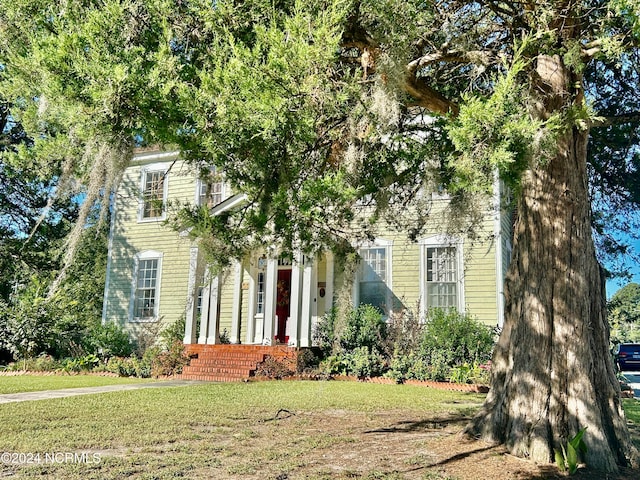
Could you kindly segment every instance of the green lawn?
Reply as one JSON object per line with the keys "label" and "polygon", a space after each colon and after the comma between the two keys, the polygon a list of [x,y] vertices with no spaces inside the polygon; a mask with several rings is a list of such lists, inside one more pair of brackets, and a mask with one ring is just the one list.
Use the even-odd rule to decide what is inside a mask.
{"label": "green lawn", "polygon": [[[323,480],[352,479],[420,480],[452,478],[431,467],[433,461],[428,442],[458,432],[484,400],[484,396],[412,386],[341,382],[282,381],[226,384],[196,384],[192,386],[157,388],[0,405],[0,452],[39,455],[40,465],[23,465],[0,460],[0,477],[52,479],[133,479],[210,478],[254,480],[260,479],[287,480],[300,479]],[[640,407],[635,400],[624,403],[631,421],[640,425]],[[76,455],[73,461],[62,461],[65,454]],[[61,461],[45,463],[45,457]]]}
{"label": "green lawn", "polygon": [[3,376],[0,376],[0,394],[41,391],[44,390],[53,390],[69,388],[98,386],[120,384],[147,382],[151,380],[146,379],[115,377],[88,375],[52,375],[48,376],[40,375],[29,375]]}
{"label": "green lawn", "polygon": [[304,382],[285,381],[227,384],[204,384],[185,387],[149,389],[0,405],[0,452],[39,453],[42,460],[48,451],[100,454],[100,463],[67,463],[52,465],[17,466],[0,462],[0,476],[10,471],[22,478],[159,478],[192,477],[195,470],[202,472],[201,478],[276,478],[278,473],[305,471],[304,478],[344,478],[324,476],[322,468],[306,472],[309,452],[335,451],[357,445],[360,432],[374,429],[400,419],[446,418],[468,415],[483,401],[482,395],[457,393],[410,386],[380,385],[349,382]]}

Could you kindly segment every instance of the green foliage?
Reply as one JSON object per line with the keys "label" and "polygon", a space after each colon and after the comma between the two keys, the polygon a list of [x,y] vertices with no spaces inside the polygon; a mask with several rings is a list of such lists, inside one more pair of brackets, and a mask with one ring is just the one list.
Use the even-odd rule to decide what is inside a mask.
{"label": "green foliage", "polygon": [[0,330],[4,330],[5,334],[0,338],[1,346],[7,349],[17,356],[24,358],[31,357],[54,350],[55,340],[52,332],[57,316],[55,310],[46,298],[47,282],[36,276],[32,276],[29,283],[12,295],[10,305],[5,307],[0,314]]}
{"label": "green foliage", "polygon": [[629,283],[614,294],[607,304],[609,322],[611,327],[611,331],[610,338],[613,345],[620,343],[640,341],[640,285],[633,283]]}
{"label": "green foliage", "polygon": [[122,377],[128,377],[151,378],[151,365],[149,359],[142,360],[134,356],[132,357],[111,357],[107,362],[105,369],[109,372],[117,374]]}
{"label": "green foliage", "polygon": [[314,327],[313,336],[313,341],[320,349],[323,356],[326,357],[332,353],[336,344],[336,338],[335,331],[337,327],[338,311],[336,307],[333,307],[322,316]]}
{"label": "green foliage", "polygon": [[380,376],[386,371],[386,363],[384,357],[379,353],[374,350],[370,350],[367,346],[361,346],[354,349],[343,354],[342,359],[345,374],[355,376],[359,378],[366,378]]}
{"label": "green foliage", "polygon": [[361,305],[350,313],[342,330],[333,334],[338,338],[339,345],[343,351],[350,352],[363,347],[369,352],[374,353],[382,353],[387,335],[386,323],[380,312],[376,307],[369,305]]}
{"label": "green foliage", "polygon": [[468,314],[461,314],[452,309],[448,310],[442,309],[432,309],[427,317],[418,351],[420,356],[430,363],[437,357],[442,357],[445,364],[449,367],[466,363],[485,363],[490,359],[494,344],[494,333],[491,328],[481,323]]}
{"label": "green foliage", "polygon": [[96,355],[92,354],[88,354],[82,357],[62,359],[61,364],[62,370],[65,372],[86,372],[94,370],[100,363],[100,359]]}
{"label": "green foliage", "polygon": [[56,371],[62,368],[62,363],[58,360],[54,359],[51,355],[42,354],[32,358],[25,358],[9,364],[4,368],[8,371],[18,371],[41,372],[49,372]]}
{"label": "green foliage", "polygon": [[184,315],[171,324],[162,329],[159,335],[161,340],[162,345],[165,349],[170,350],[177,341],[181,343],[184,341],[184,337],[186,317]]}
{"label": "green foliage", "polygon": [[577,470],[581,454],[584,455],[587,451],[587,447],[583,440],[583,437],[587,427],[584,427],[572,438],[567,441],[566,448],[562,443],[561,450],[554,449],[555,455],[555,460],[558,467],[563,472],[567,471],[572,476]]}
{"label": "green foliage", "polygon": [[89,332],[84,344],[86,351],[94,353],[103,359],[108,359],[112,357],[126,357],[131,355],[134,350],[134,346],[128,333],[119,324],[111,323],[95,325]]}

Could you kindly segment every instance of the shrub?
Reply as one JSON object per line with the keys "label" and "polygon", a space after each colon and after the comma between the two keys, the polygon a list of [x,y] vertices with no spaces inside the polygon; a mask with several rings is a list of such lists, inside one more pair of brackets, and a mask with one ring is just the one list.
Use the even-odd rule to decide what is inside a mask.
{"label": "shrub", "polygon": [[337,321],[337,309],[334,307],[322,316],[317,323],[313,332],[313,341],[319,347],[323,357],[329,356],[333,352],[335,341],[335,333]]}
{"label": "shrub", "polygon": [[[155,377],[164,376],[169,376],[182,373],[183,367],[189,364],[190,359],[186,352],[182,339],[172,342],[168,350],[162,351],[153,347],[148,349],[144,357],[151,366],[151,375]],[[151,352],[148,356],[147,352]]]}
{"label": "shrub", "polygon": [[309,372],[318,367],[319,362],[319,358],[314,353],[311,349],[304,349],[299,351],[296,360],[296,373],[300,374]]}
{"label": "shrub", "polygon": [[63,367],[60,361],[54,359],[51,355],[42,354],[37,357],[31,358],[27,358],[8,364],[5,369],[8,371],[24,371],[45,372],[58,370]]}
{"label": "shrub", "polygon": [[81,357],[73,358],[68,358],[61,361],[63,371],[68,372],[74,372],[89,371],[93,370],[96,366],[100,364],[100,359],[96,355],[92,354],[88,354]]}
{"label": "shrub", "polygon": [[[465,364],[484,363],[490,359],[494,344],[494,337],[492,329],[476,320],[468,314],[461,314],[454,310],[432,309],[424,326],[419,347],[419,355],[430,364],[443,362],[449,367]],[[444,359],[438,357],[443,355]]]}
{"label": "shrub", "polygon": [[291,365],[291,361],[287,359],[279,359],[268,355],[262,363],[258,364],[255,375],[258,377],[265,377],[275,379],[281,379],[292,375],[295,373]]}
{"label": "shrub", "polygon": [[367,378],[381,375],[385,369],[385,361],[383,356],[376,352],[370,352],[367,346],[363,346],[355,349],[351,352],[344,354],[344,365],[346,368],[346,373],[356,376],[359,378]]}
{"label": "shrub", "polygon": [[110,372],[115,373],[123,377],[130,377],[149,378],[151,375],[151,368],[150,364],[135,357],[112,357],[107,361],[106,370]]}
{"label": "shrub", "polygon": [[182,343],[184,339],[186,317],[183,315],[177,320],[173,323],[167,326],[161,331],[159,335],[161,340],[162,346],[167,350],[171,350],[176,342]]}
{"label": "shrub", "polygon": [[375,352],[382,353],[387,335],[386,322],[383,320],[382,315],[377,308],[370,305],[361,305],[350,313],[346,319],[346,323],[343,330],[337,334],[341,348],[348,353],[365,346],[369,352]]}
{"label": "shrub", "polygon": [[96,325],[91,329],[87,338],[84,343],[85,347],[87,351],[95,354],[103,359],[107,359],[111,357],[128,357],[134,350],[134,346],[128,333],[120,325],[110,322],[109,323]]}

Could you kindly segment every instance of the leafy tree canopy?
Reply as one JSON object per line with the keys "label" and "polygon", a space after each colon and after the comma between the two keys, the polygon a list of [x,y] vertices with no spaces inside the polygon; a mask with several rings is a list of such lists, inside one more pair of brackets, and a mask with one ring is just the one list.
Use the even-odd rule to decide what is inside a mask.
{"label": "leafy tree canopy", "polygon": [[[595,231],[601,255],[627,253],[615,231],[637,232],[638,178],[640,6],[636,0],[597,0],[548,2],[349,0],[251,0],[247,1],[173,0],[14,0],[0,8],[0,90],[34,143],[7,156],[11,165],[38,165],[46,179],[48,169],[59,169],[58,191],[66,191],[78,182],[87,185],[87,198],[79,214],[79,225],[116,184],[136,142],[176,144],[195,169],[214,163],[249,201],[240,209],[212,218],[206,210],[183,211],[175,222],[203,237],[220,264],[258,242],[313,252],[325,246],[337,248],[350,238],[375,236],[373,223],[383,215],[418,236],[430,212],[428,191],[445,187],[466,226],[491,193],[496,174],[512,190],[517,208],[512,266],[508,277],[505,327],[494,356],[491,394],[469,432],[506,443],[512,452],[547,462],[565,440],[588,425],[588,464],[611,471],[637,458],[628,433],[609,356],[603,292],[591,234]],[[354,207],[370,204],[371,220],[355,221]],[[580,395],[594,398],[588,406]]]}

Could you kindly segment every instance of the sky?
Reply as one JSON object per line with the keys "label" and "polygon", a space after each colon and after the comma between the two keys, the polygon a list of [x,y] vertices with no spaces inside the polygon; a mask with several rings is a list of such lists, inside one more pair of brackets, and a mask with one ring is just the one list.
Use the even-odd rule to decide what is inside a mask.
{"label": "sky", "polygon": [[[606,286],[606,291],[607,297],[609,300],[614,293],[618,290],[627,284],[631,282],[640,283],[640,264],[633,262],[633,260],[629,260],[628,263],[629,271],[633,276],[633,278],[629,280],[625,279],[611,279],[607,281]],[[632,244],[636,252],[640,252],[640,241],[633,241]]]}

